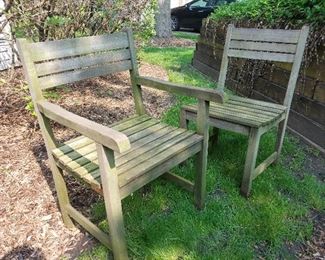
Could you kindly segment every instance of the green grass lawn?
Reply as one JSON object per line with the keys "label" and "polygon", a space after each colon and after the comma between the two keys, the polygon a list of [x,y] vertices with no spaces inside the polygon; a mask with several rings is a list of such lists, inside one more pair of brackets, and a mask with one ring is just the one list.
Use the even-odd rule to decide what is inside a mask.
{"label": "green grass lawn", "polygon": [[[248,200],[240,196],[239,192],[247,145],[246,137],[221,130],[218,145],[209,154],[208,163],[206,208],[198,212],[193,204],[192,195],[174,185],[163,180],[157,180],[124,200],[123,205],[129,254],[133,259],[250,259],[262,256],[269,259],[278,257],[293,258],[292,252],[286,245],[290,242],[302,242],[312,235],[312,222],[309,217],[311,209],[324,212],[324,200],[325,186],[304,168],[304,161],[307,153],[313,151],[302,148],[294,137],[287,135],[280,164],[270,167],[253,182],[252,196]],[[215,84],[190,67],[190,63],[193,55],[193,48],[145,48],[138,54],[141,60],[164,67],[168,72],[170,81],[204,87],[213,87]],[[185,103],[195,102],[195,99],[178,96],[176,103],[163,117],[164,121],[177,127],[180,106]],[[263,135],[258,161],[262,161],[272,152],[275,140],[275,131]],[[99,244],[92,250],[83,254],[80,259],[104,259],[109,252]],[[102,228],[108,230],[103,203],[99,203],[92,208],[94,219],[99,221]],[[174,170],[179,174],[193,180],[194,169],[193,161]]]}

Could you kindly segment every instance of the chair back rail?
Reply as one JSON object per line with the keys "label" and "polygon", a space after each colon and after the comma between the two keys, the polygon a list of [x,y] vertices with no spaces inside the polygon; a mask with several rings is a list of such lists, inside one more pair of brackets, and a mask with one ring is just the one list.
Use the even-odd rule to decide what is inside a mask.
{"label": "chair back rail", "polygon": [[133,94],[136,106],[140,115],[145,113],[143,106],[140,86],[136,85],[133,81],[134,77],[138,75],[137,64],[132,32],[129,28],[125,31],[97,36],[41,42],[30,42],[25,39],[18,39],[17,43],[26,76],[30,86],[34,102],[43,99],[42,90],[52,88],[86,79],[129,70],[131,74],[131,79]]}
{"label": "chair back rail", "polygon": [[31,58],[34,64],[37,76],[41,82],[40,86],[43,90],[59,86],[65,84],[93,77],[101,76],[113,73],[132,69],[131,57],[127,32],[122,32],[113,34],[61,40],[35,43],[28,43],[28,49],[32,50]]}
{"label": "chair back rail", "polygon": [[218,88],[219,90],[223,90],[225,84],[229,58],[241,58],[257,60],[262,60],[280,62],[293,63],[292,69],[284,103],[285,106],[290,106],[294,90],[297,80],[303,55],[305,45],[307,40],[309,28],[305,26],[300,30],[261,29],[240,28],[236,28],[231,23],[228,27],[221,66],[219,77]]}
{"label": "chair back rail", "polygon": [[[37,116],[45,139],[48,150],[52,149],[57,146],[48,118],[38,111],[37,102],[44,100],[43,90],[86,79],[129,70],[131,75],[132,89],[136,107],[143,107],[143,103],[141,93],[141,87],[134,83],[134,78],[138,73],[132,31],[128,29],[124,31],[112,34],[107,34],[103,35],[43,42],[32,43],[25,39],[17,39],[17,45],[24,70],[25,75],[27,80]],[[142,114],[146,113],[143,108]]]}

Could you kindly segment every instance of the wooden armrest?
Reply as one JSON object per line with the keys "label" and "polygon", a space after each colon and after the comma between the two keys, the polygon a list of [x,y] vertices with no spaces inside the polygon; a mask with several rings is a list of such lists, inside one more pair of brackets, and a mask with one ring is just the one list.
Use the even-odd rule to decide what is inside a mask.
{"label": "wooden armrest", "polygon": [[66,110],[59,106],[54,104],[47,101],[40,101],[36,103],[39,110],[44,116],[78,132],[85,136],[93,140],[97,143],[101,144],[117,152],[121,153],[131,148],[130,143],[128,137],[124,134],[113,129],[102,125],[82,117],[74,114]]}
{"label": "wooden armrest", "polygon": [[137,84],[162,90],[177,94],[193,97],[204,100],[219,103],[223,103],[225,98],[225,94],[219,90],[215,90],[184,85],[180,84],[177,84],[149,77],[145,77],[139,76],[136,79]]}

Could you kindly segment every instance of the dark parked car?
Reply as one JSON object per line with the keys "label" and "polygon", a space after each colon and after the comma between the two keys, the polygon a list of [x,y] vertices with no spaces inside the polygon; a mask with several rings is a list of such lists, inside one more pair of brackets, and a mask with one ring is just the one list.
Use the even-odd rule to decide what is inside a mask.
{"label": "dark parked car", "polygon": [[222,4],[225,4],[236,1],[234,0],[195,0],[190,2],[183,6],[178,7],[171,10],[172,30],[179,30],[181,27],[186,28],[191,28],[199,31],[201,27],[202,23],[202,19],[206,18],[213,11],[215,7]]}

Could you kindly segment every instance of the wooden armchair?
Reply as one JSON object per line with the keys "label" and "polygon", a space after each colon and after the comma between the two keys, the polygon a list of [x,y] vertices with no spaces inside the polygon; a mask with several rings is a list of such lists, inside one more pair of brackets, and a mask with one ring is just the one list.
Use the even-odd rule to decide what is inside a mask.
{"label": "wooden armchair", "polygon": [[[218,89],[221,93],[224,89],[226,79],[228,63],[228,59],[233,57],[240,58],[281,62],[292,63],[292,69],[283,105],[235,96],[229,96],[226,102],[222,104],[217,104],[211,103],[209,114],[209,125],[215,127],[215,129],[223,129],[243,134],[249,137],[246,159],[241,187],[241,192],[245,197],[249,196],[253,179],[263,172],[267,167],[279,158],[282,146],[289,113],[292,99],[300,68],[306,42],[308,35],[309,28],[305,26],[300,30],[286,30],[256,29],[236,28],[229,24],[227,32],[219,77],[218,84]],[[259,145],[260,137],[274,126],[278,126],[278,136],[275,151],[263,162],[257,167],[255,167]],[[196,119],[198,108],[195,104],[182,107],[181,116],[181,126],[186,128],[189,120]],[[217,131],[215,131],[215,142],[217,138]]]}
{"label": "wooden armchair", "polygon": [[[45,42],[31,43],[24,39],[18,39],[18,45],[19,51],[40,127],[43,135],[53,176],[64,223],[69,227],[73,227],[72,218],[76,221],[106,246],[112,249],[115,259],[127,259],[127,254],[122,211],[121,200],[145,185],[162,175],[194,193],[195,204],[199,209],[204,207],[208,133],[207,119],[210,101],[217,102],[222,102],[222,95],[217,91],[173,84],[168,82],[139,76],[138,72],[133,38],[131,30],[115,34]],[[89,78],[126,70],[130,71],[133,93],[136,110],[136,115],[106,127],[74,114],[46,100],[42,94],[43,90],[69,83]],[[197,133],[184,129],[169,126],[150,117],[146,114],[141,95],[141,85],[160,89],[183,95],[195,97],[199,100]],[[69,201],[68,193],[64,178],[63,171],[74,176],[97,192],[103,195],[106,209],[109,227],[109,236],[101,230],[72,206]],[[169,172],[172,168],[196,154],[196,174],[194,183]],[[50,124],[50,119],[57,122],[80,133],[82,135],[59,145],[55,139]]]}

